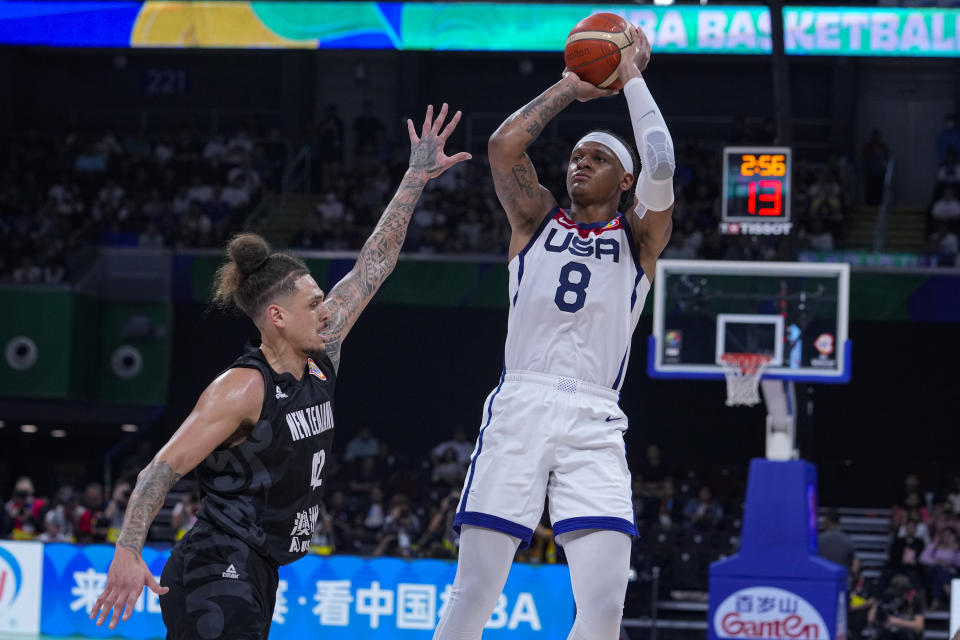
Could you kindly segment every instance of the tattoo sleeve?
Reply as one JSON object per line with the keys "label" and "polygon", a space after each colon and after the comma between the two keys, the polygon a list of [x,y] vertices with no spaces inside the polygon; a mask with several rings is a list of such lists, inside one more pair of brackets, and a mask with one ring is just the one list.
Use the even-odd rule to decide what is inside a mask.
{"label": "tattoo sleeve", "polygon": [[386,208],[374,230],[363,246],[352,270],[331,290],[326,304],[332,313],[324,335],[326,353],[338,370],[340,361],[340,351],[342,342],[359,315],[394,268],[404,241],[407,229],[417,202],[427,181],[428,159],[421,163],[416,150],[411,156],[411,169],[407,171],[395,195]]}
{"label": "tattoo sleeve", "polygon": [[182,476],[174,472],[166,461],[154,461],[142,472],[129,500],[117,546],[127,549],[140,556],[150,525],[161,507],[169,491]]}
{"label": "tattoo sleeve", "polygon": [[537,185],[530,179],[528,170],[524,164],[517,164],[512,168],[512,172],[518,186],[525,197],[530,198],[534,197],[534,191]]}
{"label": "tattoo sleeve", "polygon": [[534,166],[526,152],[529,147],[542,133],[550,121],[576,98],[576,91],[566,78],[556,83],[506,119],[491,137],[489,157],[496,193],[514,229],[534,227],[545,212],[546,198],[552,201],[552,197],[544,194]]}
{"label": "tattoo sleeve", "polygon": [[549,122],[561,111],[576,99],[576,92],[562,80],[541,94],[507,119],[501,127],[506,131],[515,127],[522,128],[526,135],[523,139],[524,143],[524,151],[538,137]]}

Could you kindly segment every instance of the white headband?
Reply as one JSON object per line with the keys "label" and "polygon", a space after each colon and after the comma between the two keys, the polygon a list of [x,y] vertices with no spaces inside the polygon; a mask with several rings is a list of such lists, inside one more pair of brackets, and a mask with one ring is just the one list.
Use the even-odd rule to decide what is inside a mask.
{"label": "white headband", "polygon": [[574,148],[575,148],[586,142],[595,142],[604,145],[617,156],[626,172],[633,174],[633,163],[631,154],[622,142],[610,134],[603,132],[591,132],[579,140]]}

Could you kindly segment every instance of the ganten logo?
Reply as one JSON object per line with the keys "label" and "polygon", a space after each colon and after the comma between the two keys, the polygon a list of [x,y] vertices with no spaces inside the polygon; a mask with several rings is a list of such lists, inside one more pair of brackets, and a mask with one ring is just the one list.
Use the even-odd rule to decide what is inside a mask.
{"label": "ganten logo", "polygon": [[760,586],[742,589],[727,596],[713,614],[712,624],[716,636],[720,638],[735,638],[777,640],[830,640],[829,631],[821,615],[813,605],[799,595],[777,587]]}

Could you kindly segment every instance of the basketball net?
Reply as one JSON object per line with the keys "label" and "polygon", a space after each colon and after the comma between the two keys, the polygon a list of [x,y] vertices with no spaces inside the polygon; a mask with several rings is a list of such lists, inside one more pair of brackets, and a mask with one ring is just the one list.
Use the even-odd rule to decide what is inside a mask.
{"label": "basketball net", "polygon": [[760,402],[759,389],[759,381],[771,359],[768,355],[745,353],[724,353],[720,359],[723,367],[727,385],[727,406],[754,406]]}

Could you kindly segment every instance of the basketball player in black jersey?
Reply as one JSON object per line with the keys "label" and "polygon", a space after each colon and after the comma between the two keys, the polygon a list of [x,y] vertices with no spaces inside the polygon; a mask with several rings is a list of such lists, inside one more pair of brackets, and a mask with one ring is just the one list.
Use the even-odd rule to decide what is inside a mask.
{"label": "basketball player in black jersey", "polygon": [[[325,469],[333,437],[332,403],[341,344],[366,305],[395,266],[414,207],[427,181],[471,156],[465,152],[448,157],[442,148],[461,117],[459,110],[445,127],[446,103],[434,121],[432,107],[428,107],[420,136],[408,119],[411,152],[409,166],[396,193],[363,248],[353,269],[325,296],[301,260],[287,254],[270,252],[265,240],[253,234],[240,234],[227,245],[228,260],[217,273],[216,302],[237,305],[258,326],[261,344],[248,344],[244,354],[206,388],[188,418],[139,476],[129,503],[106,584],[90,615],[101,625],[113,611],[109,627],[129,618],[145,585],[158,594],[168,639],[267,638],[279,579],[276,569],[305,555],[317,520]],[[171,487],[195,466],[205,496],[195,525],[172,551],[158,585],[140,555],[148,530]]]}

